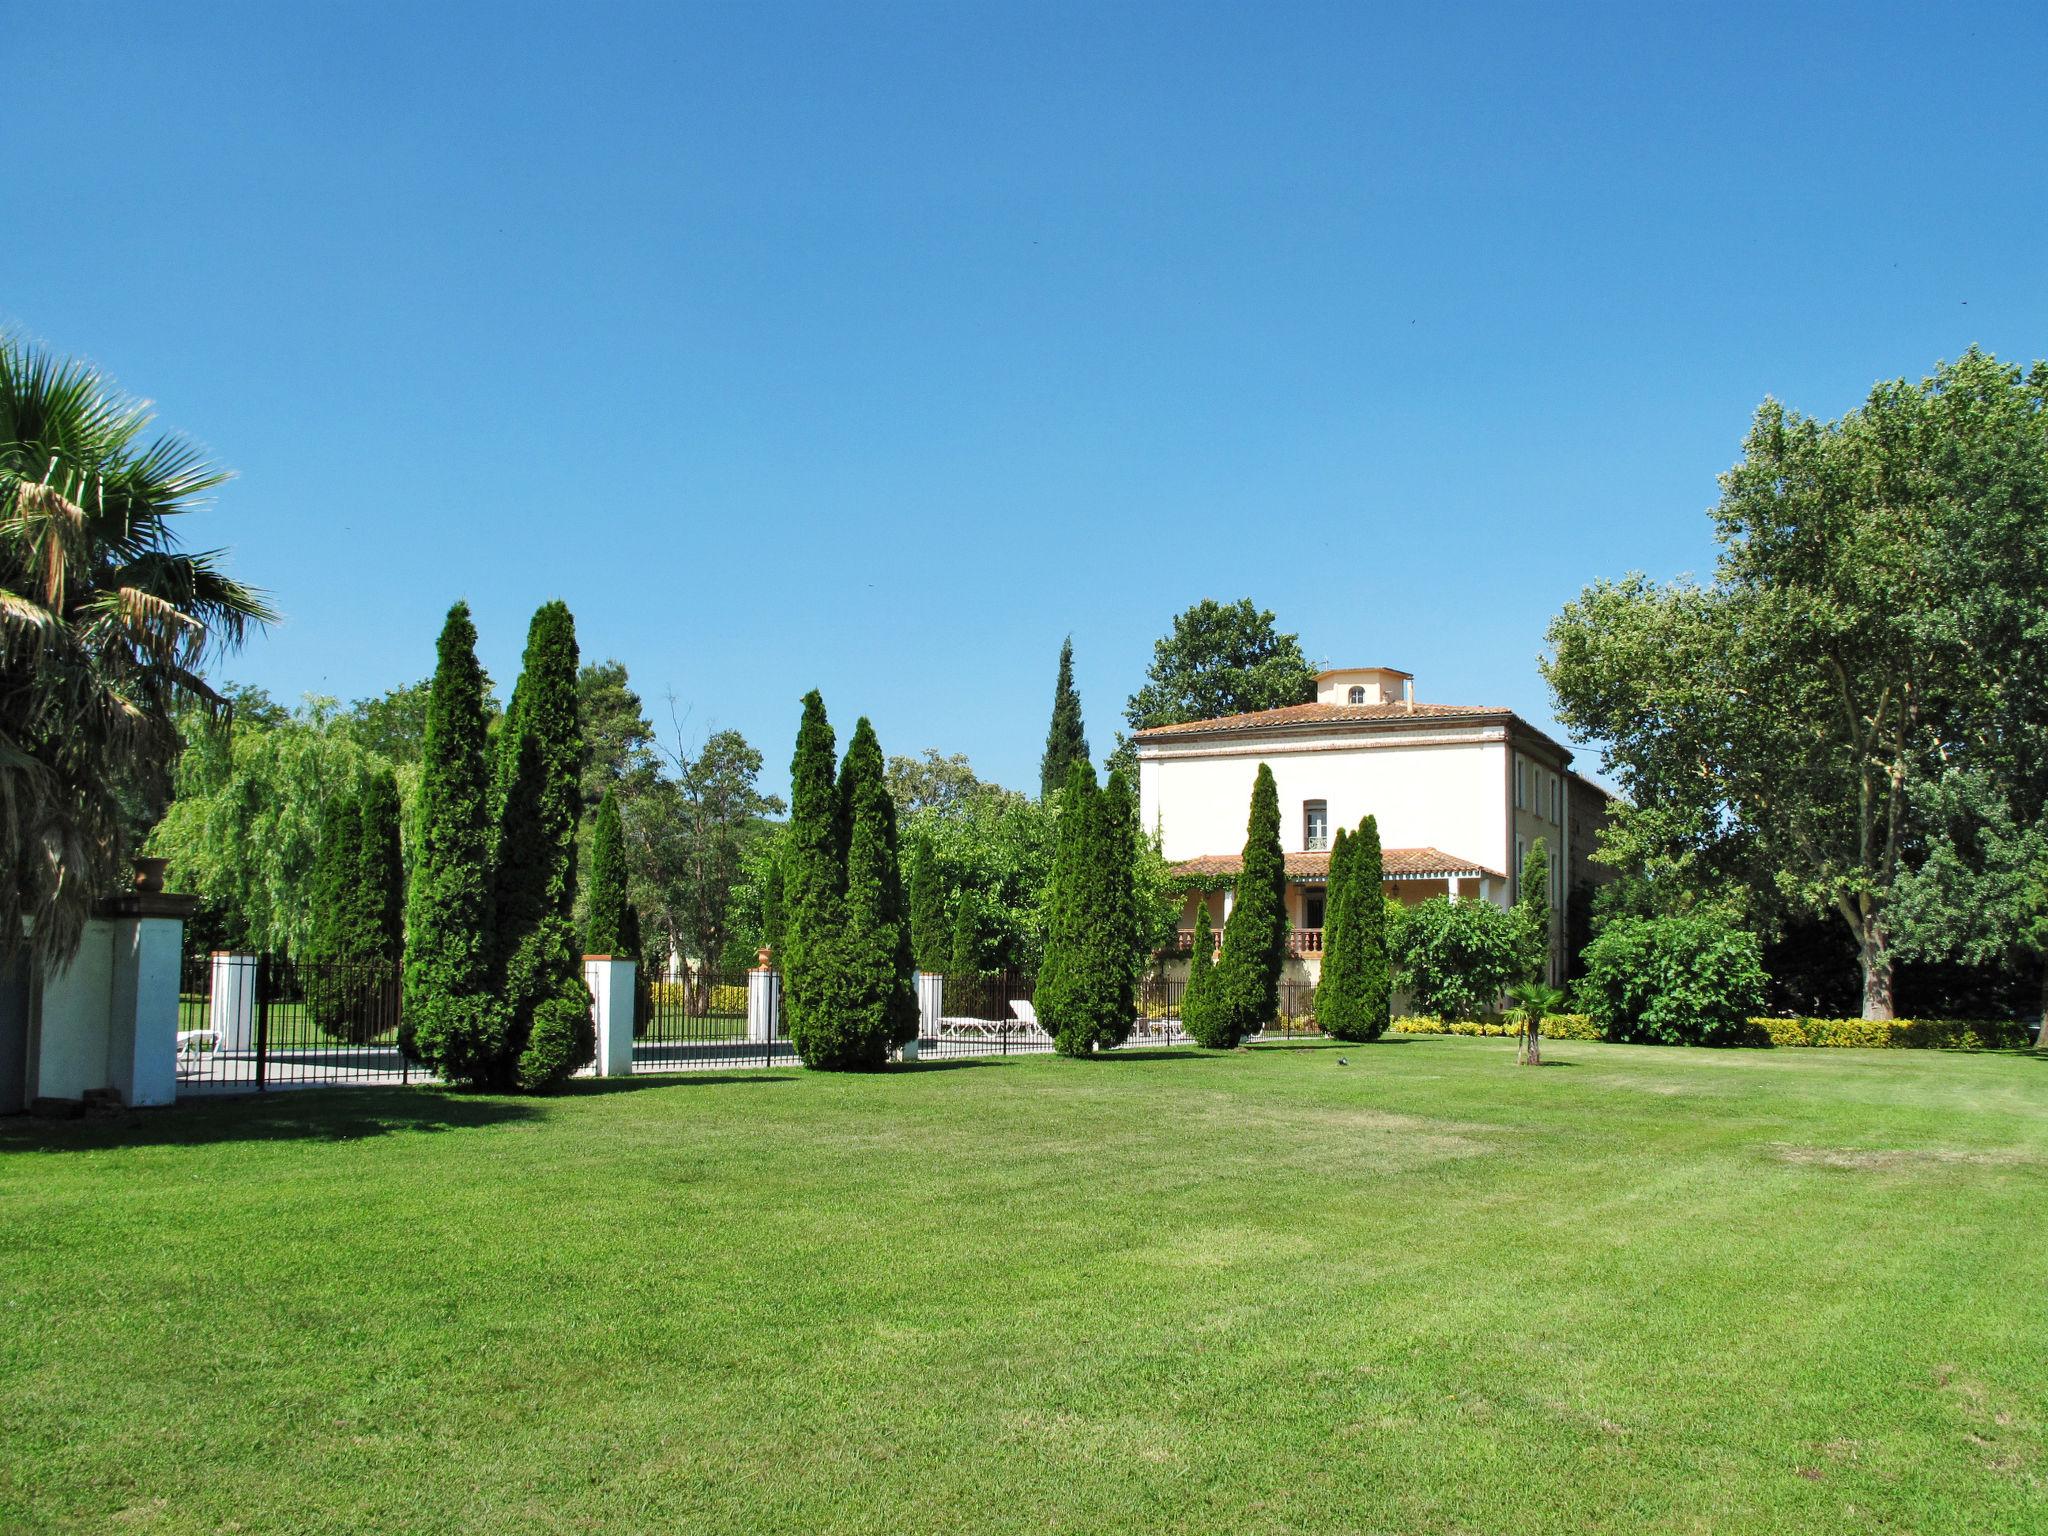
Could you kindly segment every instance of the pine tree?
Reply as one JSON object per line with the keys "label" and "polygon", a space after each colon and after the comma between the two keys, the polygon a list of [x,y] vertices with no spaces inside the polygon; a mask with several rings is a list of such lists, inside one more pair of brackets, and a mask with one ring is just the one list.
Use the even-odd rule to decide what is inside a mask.
{"label": "pine tree", "polygon": [[1073,644],[1069,635],[1062,645],[1048,735],[1041,765],[1041,793],[1046,797],[1065,785],[1072,762],[1089,762],[1089,745],[1085,734],[1080,700],[1073,682]]}
{"label": "pine tree", "polygon": [[1384,863],[1376,816],[1366,815],[1350,845],[1350,920],[1359,933],[1357,982],[1359,1040],[1379,1039],[1388,1029],[1391,1017],[1392,975],[1387,932],[1387,900],[1384,893]]}
{"label": "pine tree", "polygon": [[1313,1000],[1316,1024],[1326,1035],[1343,1040],[1358,1040],[1359,980],[1362,958],[1360,942],[1361,930],[1355,919],[1354,886],[1351,867],[1356,844],[1341,826],[1336,832],[1330,853],[1323,930],[1320,973]]}
{"label": "pine tree", "polygon": [[1261,1031],[1278,1013],[1278,981],[1285,962],[1286,926],[1284,857],[1280,846],[1277,789],[1270,768],[1261,762],[1251,797],[1246,841],[1232,909],[1226,921],[1222,949],[1212,981],[1216,1005],[1213,1038],[1200,1043],[1228,1048]]}
{"label": "pine tree", "polygon": [[595,1058],[595,1035],[574,920],[582,742],[578,719],[578,652],[572,616],[558,600],[541,606],[530,625],[521,673],[501,738],[498,781],[502,794],[497,833],[494,893],[498,974],[507,1020],[503,1049],[491,1064],[491,1085],[536,1090],[555,1086]]}
{"label": "pine tree", "polygon": [[836,1049],[835,1021],[843,1006],[837,963],[837,938],[843,928],[845,845],[835,774],[835,741],[819,692],[806,694],[791,770],[791,812],[780,861],[783,1003],[792,1044],[808,1064],[824,1058]]}
{"label": "pine tree", "polygon": [[452,1082],[475,1086],[494,1081],[504,1042],[504,1017],[493,991],[495,923],[491,876],[493,849],[484,677],[475,655],[476,633],[465,602],[452,606],[438,642],[437,667],[429,689],[415,817],[414,849],[408,883],[401,1047]]}
{"label": "pine tree", "polygon": [[894,803],[888,791],[883,754],[870,721],[864,716],[858,721],[839,774],[840,820],[847,830],[844,923],[838,947],[844,997],[839,1048],[813,1064],[859,1069],[879,1067],[886,1061],[890,1047],[916,1039],[918,1020],[907,906],[902,886]]}
{"label": "pine tree", "polygon": [[921,843],[914,846],[909,858],[909,899],[913,957],[918,970],[928,974],[944,974],[949,967],[952,933],[947,920],[944,884],[937,862],[927,846]]}
{"label": "pine tree", "polygon": [[1527,954],[1524,980],[1548,985],[1550,979],[1551,915],[1549,860],[1545,840],[1539,837],[1529,847],[1524,857],[1516,909],[1523,931]]}
{"label": "pine tree", "polygon": [[591,829],[586,900],[587,907],[584,954],[609,955],[619,958],[638,958],[625,943],[628,902],[622,823],[616,794],[608,789],[602,796]]}
{"label": "pine tree", "polygon": [[1214,953],[1214,939],[1207,892],[1200,892],[1198,896],[1189,973],[1183,992],[1180,1014],[1183,1030],[1199,1043],[1206,1043],[1214,1031],[1212,984]]}

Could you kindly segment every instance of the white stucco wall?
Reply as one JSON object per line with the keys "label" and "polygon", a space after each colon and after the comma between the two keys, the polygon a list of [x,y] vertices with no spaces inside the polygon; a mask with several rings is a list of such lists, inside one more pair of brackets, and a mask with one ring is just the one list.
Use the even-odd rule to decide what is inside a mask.
{"label": "white stucco wall", "polygon": [[109,1024],[112,1001],[115,925],[102,919],[88,920],[78,952],[67,967],[39,978],[32,1003],[31,1048],[29,1093],[32,1097],[77,1098],[88,1090],[109,1086]]}
{"label": "white stucco wall", "polygon": [[1367,813],[1377,816],[1382,843],[1388,847],[1430,847],[1507,872],[1512,848],[1507,811],[1507,744],[1503,731],[1442,733],[1408,742],[1382,738],[1368,746],[1339,736],[1302,737],[1287,741],[1229,742],[1145,750],[1140,759],[1140,796],[1145,828],[1162,830],[1164,852],[1169,861],[1241,851],[1251,791],[1260,761],[1272,768],[1280,801],[1282,849],[1304,849],[1304,801],[1327,801],[1330,829],[1355,826]]}

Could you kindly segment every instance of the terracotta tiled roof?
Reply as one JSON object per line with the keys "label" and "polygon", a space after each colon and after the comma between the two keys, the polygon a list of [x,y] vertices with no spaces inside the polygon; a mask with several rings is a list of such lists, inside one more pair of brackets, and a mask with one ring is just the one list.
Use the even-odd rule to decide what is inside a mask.
{"label": "terracotta tiled roof", "polygon": [[1153,727],[1138,731],[1135,738],[1142,741],[1168,737],[1304,725],[1373,723],[1486,716],[1506,717],[1512,714],[1506,707],[1415,703],[1412,708],[1404,704],[1355,705],[1314,702],[1212,719]]}
{"label": "terracotta tiled roof", "polygon": [[[1388,878],[1440,878],[1449,876],[1505,878],[1500,872],[1431,847],[1386,849],[1382,853],[1384,875]],[[1241,854],[1206,855],[1174,864],[1170,873],[1185,876],[1235,876],[1242,870]],[[1328,879],[1329,852],[1288,852],[1283,855],[1286,873],[1289,880],[1312,881]]]}

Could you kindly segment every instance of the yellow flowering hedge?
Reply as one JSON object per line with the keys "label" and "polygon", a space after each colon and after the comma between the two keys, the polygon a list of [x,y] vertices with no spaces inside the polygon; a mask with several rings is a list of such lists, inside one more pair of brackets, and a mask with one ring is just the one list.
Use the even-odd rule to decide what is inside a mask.
{"label": "yellow flowering hedge", "polygon": [[[1983,1050],[2024,1048],[2034,1043],[2034,1026],[2018,1021],[1978,1020],[1873,1020],[1759,1017],[1748,1020],[1750,1034],[1738,1044],[1763,1047]],[[1395,1034],[1511,1037],[1520,1033],[1520,1024],[1496,1019],[1471,1022],[1450,1022],[1428,1017],[1403,1017],[1391,1025]],[[1546,1016],[1542,1029],[1545,1038],[1601,1040],[1601,1030],[1585,1015]]]}
{"label": "yellow flowering hedge", "polygon": [[716,984],[710,987],[707,998],[701,989],[681,981],[659,981],[651,984],[649,989],[652,1002],[666,1009],[685,1009],[694,1016],[745,1015],[747,1011],[747,986],[742,983]]}

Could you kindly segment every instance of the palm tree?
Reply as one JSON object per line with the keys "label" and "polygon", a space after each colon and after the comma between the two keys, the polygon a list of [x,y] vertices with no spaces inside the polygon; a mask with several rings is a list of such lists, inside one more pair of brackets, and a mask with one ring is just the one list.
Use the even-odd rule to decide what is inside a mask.
{"label": "palm tree", "polygon": [[1564,990],[1538,981],[1528,981],[1509,987],[1507,992],[1522,1020],[1521,1043],[1518,1049],[1518,1065],[1541,1065],[1541,1026],[1544,1018],[1559,1011],[1568,999]]}
{"label": "palm tree", "polygon": [[69,959],[97,900],[122,885],[138,821],[161,808],[181,742],[175,715],[192,704],[219,714],[226,704],[197,674],[210,649],[238,645],[250,626],[273,618],[261,594],[223,575],[216,553],[181,554],[169,519],[194,510],[228,475],[180,437],[141,438],[153,414],[89,366],[0,335],[0,860],[0,954],[26,950],[44,963]]}

